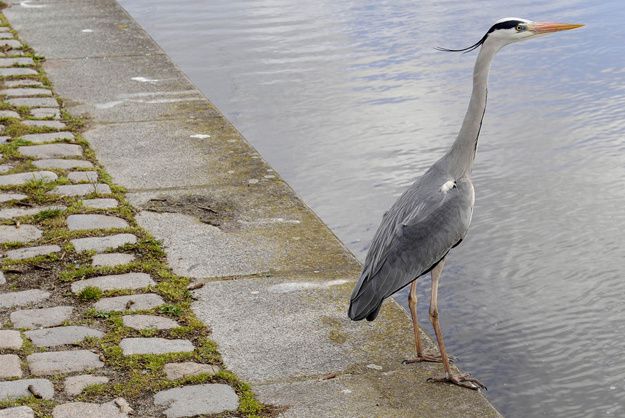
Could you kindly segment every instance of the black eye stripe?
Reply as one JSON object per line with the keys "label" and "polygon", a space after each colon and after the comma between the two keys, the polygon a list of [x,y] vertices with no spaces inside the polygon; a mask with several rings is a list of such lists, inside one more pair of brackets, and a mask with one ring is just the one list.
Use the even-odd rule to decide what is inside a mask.
{"label": "black eye stripe", "polygon": [[495,30],[506,29],[510,29],[515,28],[518,24],[522,24],[526,23],[518,20],[509,20],[507,21],[501,22],[496,24],[491,27],[487,33],[491,33],[495,31]]}

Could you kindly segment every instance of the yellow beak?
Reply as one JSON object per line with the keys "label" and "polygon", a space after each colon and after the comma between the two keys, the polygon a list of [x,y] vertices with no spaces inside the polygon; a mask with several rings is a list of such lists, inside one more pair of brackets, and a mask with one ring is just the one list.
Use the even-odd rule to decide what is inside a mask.
{"label": "yellow beak", "polygon": [[537,22],[532,25],[531,29],[537,34],[542,34],[555,32],[575,29],[585,26],[582,24],[568,24],[564,23],[542,22]]}

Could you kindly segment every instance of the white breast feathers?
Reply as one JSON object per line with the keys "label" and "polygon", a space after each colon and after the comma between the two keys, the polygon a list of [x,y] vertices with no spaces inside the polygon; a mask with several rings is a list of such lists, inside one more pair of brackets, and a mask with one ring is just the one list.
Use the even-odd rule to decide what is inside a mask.
{"label": "white breast feathers", "polygon": [[440,189],[441,191],[446,193],[448,191],[456,186],[456,184],[454,180],[449,180],[443,184]]}

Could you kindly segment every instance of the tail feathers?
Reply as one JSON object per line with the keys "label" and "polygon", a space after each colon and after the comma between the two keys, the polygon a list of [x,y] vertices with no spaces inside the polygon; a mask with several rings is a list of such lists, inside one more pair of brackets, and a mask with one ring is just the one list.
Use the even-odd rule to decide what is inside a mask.
{"label": "tail feathers", "polygon": [[355,290],[351,300],[348,312],[348,316],[355,321],[359,321],[366,318],[369,321],[373,321],[377,316],[382,305],[383,299],[376,296],[376,292],[368,285],[366,284]]}

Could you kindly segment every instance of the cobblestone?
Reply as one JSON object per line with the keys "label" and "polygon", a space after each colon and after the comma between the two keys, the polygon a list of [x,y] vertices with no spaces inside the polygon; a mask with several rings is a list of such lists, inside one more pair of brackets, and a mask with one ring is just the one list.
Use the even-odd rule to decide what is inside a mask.
{"label": "cobblestone", "polygon": [[26,141],[34,143],[39,143],[50,142],[60,140],[69,140],[73,141],[75,138],[71,132],[61,131],[60,132],[32,134],[22,135],[21,138]]}
{"label": "cobblestone", "polygon": [[30,68],[10,67],[8,68],[0,68],[0,77],[18,76],[23,75],[36,75],[38,74],[36,70]]}
{"label": "cobblestone", "polygon": [[58,327],[35,330],[25,332],[25,334],[32,342],[35,346],[42,347],[52,347],[64,345],[76,345],[88,337],[100,338],[104,335],[101,331],[83,326],[66,326],[62,327]]}
{"label": "cobblestone", "polygon": [[102,311],[106,312],[111,311],[127,311],[148,310],[164,304],[164,300],[158,295],[150,293],[144,294],[103,298],[93,305],[97,311]]}
{"label": "cobblestone", "polygon": [[39,127],[44,127],[54,129],[63,129],[67,127],[65,123],[59,121],[51,120],[25,120],[21,123],[28,126]]}
{"label": "cobblestone", "polygon": [[72,172],[68,174],[68,179],[73,183],[78,183],[85,182],[94,183],[98,181],[98,173],[94,171],[78,171],[76,172]]}
{"label": "cobblestone", "polygon": [[92,193],[105,194],[110,194],[112,189],[106,184],[97,183],[93,184],[85,184],[65,185],[57,186],[56,188],[49,192],[49,194],[54,194],[66,196],[82,196],[87,195]]}
{"label": "cobblestone", "polygon": [[154,329],[162,330],[165,329],[170,329],[174,328],[179,327],[179,324],[175,321],[171,319],[163,317],[151,315],[126,315],[122,317],[123,323],[126,326],[137,330]]}
{"label": "cobblestone", "polygon": [[50,108],[43,107],[39,108],[32,108],[30,113],[32,117],[44,119],[45,118],[49,118],[60,119],[60,112],[58,108]]}
{"label": "cobblestone", "polygon": [[78,372],[90,369],[102,368],[105,364],[100,360],[98,355],[90,351],[84,350],[78,350],[74,351],[62,351],[38,353],[31,354],[27,357],[27,361],[32,374],[36,376],[51,375],[62,373]]}
{"label": "cobblestone", "polygon": [[156,284],[147,273],[127,273],[125,274],[102,276],[92,278],[78,281],[71,284],[71,289],[76,295],[87,287],[95,287],[104,291],[115,290],[126,290],[139,289],[154,285]]}
{"label": "cobblestone", "polygon": [[169,363],[164,365],[164,370],[168,379],[175,380],[190,376],[195,376],[201,374],[205,374],[214,375],[220,371],[220,367],[215,365],[206,364],[191,362],[183,362],[179,363]]}
{"label": "cobblestone", "polygon": [[11,89],[6,89],[0,90],[0,95],[12,97],[18,97],[39,96],[52,96],[52,92],[48,89],[34,88],[13,88]]}
{"label": "cobblestone", "polygon": [[135,256],[131,254],[121,253],[107,253],[103,254],[97,254],[93,256],[92,263],[93,266],[107,266],[111,267],[131,263],[135,258]]}
{"label": "cobblestone", "polygon": [[12,98],[6,99],[6,102],[14,106],[19,107],[23,106],[30,107],[43,107],[54,108],[58,107],[58,103],[55,98],[42,97],[40,98]]}
{"label": "cobblestone", "polygon": [[202,384],[169,389],[156,393],[154,397],[154,403],[158,406],[166,406],[167,408],[163,413],[169,418],[190,417],[203,414],[216,414],[228,411],[233,411],[237,409],[239,402],[238,397],[234,391],[230,386],[223,384]]}
{"label": "cobblestone", "polygon": [[81,402],[72,402],[59,405],[53,409],[53,418],[127,418],[129,414],[121,412],[115,401],[112,401],[107,403],[101,404]]}
{"label": "cobblestone", "polygon": [[76,376],[71,376],[66,378],[64,384],[65,388],[65,392],[70,396],[75,396],[79,394],[88,386],[99,384],[105,384],[109,382],[109,378],[105,376],[85,375],[80,375]]}
{"label": "cobblestone", "polygon": [[30,329],[52,327],[60,325],[70,318],[74,308],[70,306],[56,306],[58,307],[35,309],[21,310],[10,313],[10,320],[15,328],[25,328]]}
{"label": "cobblestone", "polygon": [[9,110],[0,110],[0,118],[14,118],[19,119],[20,117],[20,116],[17,112]]}
{"label": "cobblestone", "polygon": [[99,229],[122,228],[126,228],[130,226],[124,219],[114,216],[95,214],[76,214],[74,215],[70,215],[67,219],[67,226],[69,230],[82,230]]}
{"label": "cobblestone", "polygon": [[32,385],[41,396],[44,399],[52,399],[54,395],[54,389],[52,383],[46,379],[25,379],[21,380],[17,380],[0,382],[0,401],[32,396],[32,394],[29,390],[28,387]]}
{"label": "cobblestone", "polygon": [[27,208],[13,207],[5,208],[0,210],[0,219],[10,219],[25,216],[29,216],[34,215],[40,213],[44,211],[51,211],[58,210],[62,211],[67,208],[65,206],[57,205],[52,205],[50,206],[43,206]]}
{"label": "cobblestone", "polygon": [[57,143],[56,144],[31,145],[18,147],[18,152],[24,156],[42,159],[65,157],[71,157],[82,156],[83,151],[81,145]]}
{"label": "cobblestone", "polygon": [[0,355],[0,378],[4,379],[11,378],[21,378],[23,374],[21,368],[21,362],[19,356],[14,354],[6,354],[4,355]]}
{"label": "cobblestone", "polygon": [[63,159],[41,159],[33,162],[34,165],[39,168],[60,169],[88,168],[92,168],[94,166],[91,162],[83,160]]}
{"label": "cobblestone", "polygon": [[0,243],[13,242],[17,242],[24,243],[32,241],[39,239],[42,235],[42,231],[37,227],[33,225],[20,225],[19,227],[12,225],[0,225]]}
{"label": "cobblestone", "polygon": [[7,349],[18,350],[22,347],[23,341],[20,332],[15,330],[0,330],[0,349]]}
{"label": "cobblestone", "polygon": [[50,293],[39,289],[29,289],[31,290],[26,290],[14,292],[0,293],[0,308],[10,308],[20,306],[24,306],[44,301],[50,297]]}
{"label": "cobblestone", "polygon": [[70,241],[77,252],[92,250],[98,252],[102,252],[120,247],[127,244],[135,244],[137,241],[137,237],[132,234],[118,234],[102,237],[93,237],[74,239]]}
{"label": "cobblestone", "polygon": [[184,352],[190,352],[194,351],[194,345],[188,340],[181,339],[173,340],[162,338],[125,338],[119,343],[124,355],[145,354],[160,354]]}
{"label": "cobblestone", "polygon": [[15,58],[0,58],[0,67],[9,67],[17,65],[34,65],[32,58],[28,57],[19,57]]}
{"label": "cobblestone", "polygon": [[57,245],[46,245],[42,246],[22,248],[8,251],[5,254],[6,257],[10,259],[24,259],[31,258],[44,255],[47,255],[61,251],[61,248]]}
{"label": "cobblestone", "polygon": [[107,209],[116,208],[118,205],[118,201],[115,199],[109,199],[111,198],[106,199],[102,198],[103,199],[86,199],[81,201],[84,206],[89,208],[98,209]]}
{"label": "cobblestone", "polygon": [[54,181],[58,178],[56,174],[52,172],[48,171],[37,171],[33,172],[28,172],[4,175],[0,175],[0,186],[22,185],[30,181],[36,181],[40,180],[46,182],[50,182]]}
{"label": "cobblestone", "polygon": [[28,196],[20,193],[14,193],[11,192],[7,193],[0,193],[0,203],[12,201],[17,201],[22,200],[28,198]]}
{"label": "cobblestone", "polygon": [[43,85],[40,81],[29,79],[17,79],[15,80],[5,80],[4,85],[8,88],[12,88],[26,86],[38,87],[42,87]]}
{"label": "cobblestone", "polygon": [[0,410],[0,418],[35,418],[34,411],[30,407],[24,406],[17,407],[9,408]]}

